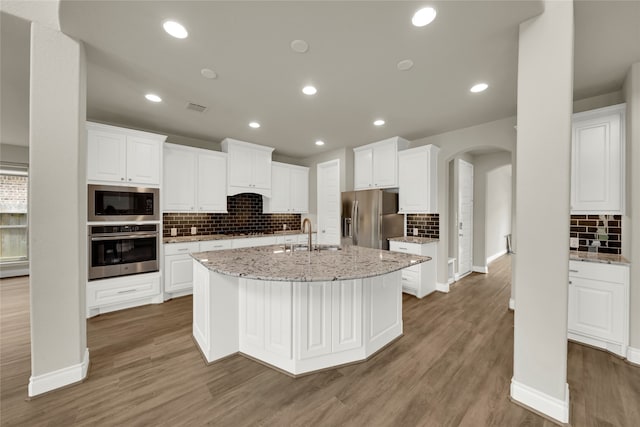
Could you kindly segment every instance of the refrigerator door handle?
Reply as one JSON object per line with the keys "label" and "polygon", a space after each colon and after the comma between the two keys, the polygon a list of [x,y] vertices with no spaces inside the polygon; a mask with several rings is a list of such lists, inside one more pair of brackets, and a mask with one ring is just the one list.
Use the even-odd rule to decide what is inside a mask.
{"label": "refrigerator door handle", "polygon": [[357,246],[358,242],[357,239],[359,230],[358,209],[358,202],[359,201],[355,200],[353,205],[352,212],[352,226],[353,244]]}

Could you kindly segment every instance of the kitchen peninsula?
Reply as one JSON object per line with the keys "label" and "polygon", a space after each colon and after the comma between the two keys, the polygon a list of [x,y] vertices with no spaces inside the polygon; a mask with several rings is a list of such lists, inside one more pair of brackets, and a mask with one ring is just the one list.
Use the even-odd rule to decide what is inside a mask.
{"label": "kitchen peninsula", "polygon": [[206,361],[210,363],[236,353],[248,356],[294,376],[366,359],[402,335],[402,269],[432,258],[347,245],[342,248],[323,248],[314,251],[298,250],[294,247],[277,245],[271,246],[193,253],[193,336]]}

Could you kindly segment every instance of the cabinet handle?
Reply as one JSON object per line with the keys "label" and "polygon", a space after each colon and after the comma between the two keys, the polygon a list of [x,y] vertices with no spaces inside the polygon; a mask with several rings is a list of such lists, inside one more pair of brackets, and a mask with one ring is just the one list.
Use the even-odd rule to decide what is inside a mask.
{"label": "cabinet handle", "polygon": [[130,290],[119,291],[116,293],[120,294],[124,294],[128,293],[135,292],[138,290],[136,289],[128,289]]}
{"label": "cabinet handle", "polygon": [[569,281],[570,286],[572,283],[572,281]]}
{"label": "cabinet handle", "polygon": [[194,210],[194,209],[193,205],[191,208],[190,206],[190,210]]}
{"label": "cabinet handle", "polygon": [[224,246],[222,245],[215,245],[214,248],[221,248]]}
{"label": "cabinet handle", "polygon": [[182,249],[178,249],[178,251],[187,251],[190,249],[186,248],[180,248]]}
{"label": "cabinet handle", "polygon": [[403,247],[399,247],[398,249],[403,250],[408,250],[408,249]]}
{"label": "cabinet handle", "polygon": [[132,181],[131,177],[130,179],[129,177],[128,181]]}
{"label": "cabinet handle", "polygon": [[576,273],[580,272],[577,270],[569,269],[569,272]]}
{"label": "cabinet handle", "polygon": [[121,177],[121,181],[124,181],[124,177]]}

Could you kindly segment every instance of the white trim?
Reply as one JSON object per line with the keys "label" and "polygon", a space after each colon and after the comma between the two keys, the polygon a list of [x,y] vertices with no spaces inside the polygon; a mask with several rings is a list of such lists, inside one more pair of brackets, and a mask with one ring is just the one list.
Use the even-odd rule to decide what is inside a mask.
{"label": "white trim", "polygon": [[489,264],[493,261],[502,256],[508,253],[506,249],[503,250],[490,256],[486,259],[486,263]]}
{"label": "white trim", "polygon": [[565,382],[565,396],[564,400],[558,399],[531,387],[521,383],[512,378],[510,394],[512,399],[530,408],[554,419],[562,423],[569,423],[569,417],[570,401],[569,396],[569,386]]}
{"label": "white trim", "polygon": [[449,283],[436,283],[436,291],[447,293],[450,291]]}
{"label": "white trim", "polygon": [[80,382],[86,378],[89,364],[89,351],[86,347],[83,360],[81,363],[40,375],[30,377],[28,388],[28,395],[31,397],[39,395],[62,387]]}
{"label": "white trim", "polygon": [[472,269],[473,272],[481,273],[486,274],[488,273],[488,267],[486,266],[473,266]]}
{"label": "white trim", "polygon": [[509,304],[508,306],[510,310],[514,310],[515,312],[515,300],[514,298],[510,298],[509,300]]}
{"label": "white trim", "polygon": [[640,365],[640,349],[631,347],[627,347],[627,360],[632,363],[639,365]]}

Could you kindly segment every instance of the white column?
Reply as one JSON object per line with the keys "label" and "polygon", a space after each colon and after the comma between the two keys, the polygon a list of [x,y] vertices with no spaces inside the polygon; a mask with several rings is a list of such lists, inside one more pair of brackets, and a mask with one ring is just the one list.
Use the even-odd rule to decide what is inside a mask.
{"label": "white column", "polygon": [[29,395],[33,396],[82,380],[86,375],[88,364],[88,352],[86,343],[85,286],[87,275],[86,244],[86,139],[85,135],[86,101],[86,65],[83,46],[58,30],[38,22],[31,23],[30,105],[29,196],[29,227],[31,322],[31,358],[32,374],[29,385]]}
{"label": "white column", "polygon": [[545,1],[544,13],[521,24],[519,35],[517,144],[517,255],[514,348],[514,374],[511,386],[511,396],[514,400],[545,414],[561,422],[569,422],[569,394],[567,382],[567,336],[568,244],[570,209],[570,159],[573,75],[573,1]]}

